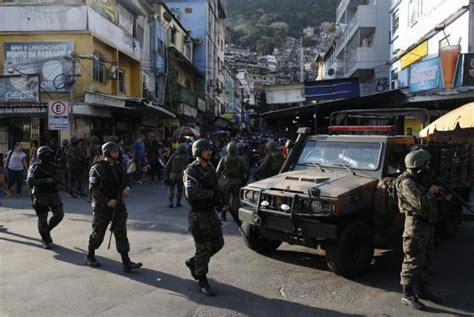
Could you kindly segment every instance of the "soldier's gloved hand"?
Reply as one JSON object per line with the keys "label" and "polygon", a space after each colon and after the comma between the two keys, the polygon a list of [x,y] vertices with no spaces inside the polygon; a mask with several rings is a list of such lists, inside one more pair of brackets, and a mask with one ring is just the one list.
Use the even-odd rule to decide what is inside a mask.
{"label": "soldier's gloved hand", "polygon": [[438,195],[442,193],[443,192],[442,188],[436,185],[432,185],[430,188],[430,192],[435,195]]}
{"label": "soldier's gloved hand", "polygon": [[117,200],[113,199],[112,199],[108,201],[107,206],[111,208],[115,208],[117,204]]}

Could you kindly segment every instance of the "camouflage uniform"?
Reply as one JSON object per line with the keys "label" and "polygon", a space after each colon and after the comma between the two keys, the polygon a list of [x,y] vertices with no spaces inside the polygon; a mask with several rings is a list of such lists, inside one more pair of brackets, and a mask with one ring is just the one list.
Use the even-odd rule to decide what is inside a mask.
{"label": "camouflage uniform", "polygon": [[268,152],[262,164],[259,169],[259,173],[262,178],[267,178],[278,174],[283,164],[283,158],[281,152],[277,150],[276,142],[270,141],[267,145]]}
{"label": "camouflage uniform", "polygon": [[170,207],[173,207],[173,203],[175,188],[177,189],[176,200],[177,198],[177,207],[181,206],[180,202],[182,197],[183,187],[183,172],[186,167],[188,159],[187,151],[187,147],[184,143],[179,146],[180,151],[172,155],[165,167],[166,174],[169,180],[170,187],[169,190],[169,197]]}
{"label": "camouflage uniform", "polygon": [[234,219],[238,219],[237,213],[240,203],[239,193],[243,183],[243,180],[248,171],[247,165],[243,158],[237,154],[237,147],[233,144],[229,144],[228,149],[228,154],[220,160],[217,170],[217,174],[218,180],[222,174],[224,176],[221,185],[225,194],[225,202],[228,203],[232,195],[232,201],[230,209]]}
{"label": "camouflage uniform", "polygon": [[[127,186],[127,177],[126,172],[118,162],[110,162],[103,160],[94,164],[91,168],[89,174],[89,189],[92,196],[93,222],[92,226],[93,230],[89,239],[89,250],[95,250],[99,248],[104,239],[108,225],[112,220],[112,216],[114,217],[112,225],[118,253],[128,253],[130,249],[129,243],[127,235],[126,223],[128,215],[124,202],[118,198]],[[108,207],[107,204],[111,199],[117,199],[118,203],[115,209]]]}
{"label": "camouflage uniform", "polygon": [[[41,160],[39,160],[30,166],[27,178],[27,184],[32,190],[32,205],[38,217],[38,229],[43,241],[48,244],[53,243],[49,232],[60,223],[64,216],[63,205],[60,197],[58,193],[59,189],[57,183],[50,183],[46,180],[57,178],[56,171],[56,167],[53,163]],[[48,212],[51,211],[53,215],[48,221]]]}
{"label": "camouflage uniform", "polygon": [[247,172],[246,173],[243,177],[243,185],[246,185],[248,182],[250,174],[250,160],[249,156],[245,153],[246,147],[247,146],[243,143],[238,143],[237,146],[237,152],[239,156],[243,159],[246,165],[245,166]]}
{"label": "camouflage uniform", "polygon": [[430,188],[432,184],[425,179],[417,175],[411,170],[407,170],[398,178],[396,184],[400,211],[405,214],[405,226],[403,234],[403,244],[404,258],[401,273],[401,285],[425,284],[427,272],[430,262],[430,252],[432,248],[434,240],[434,227],[436,220],[436,197],[431,193]]}
{"label": "camouflage uniform", "polygon": [[90,166],[94,163],[100,160],[101,156],[100,144],[99,138],[96,136],[92,136],[90,139],[90,143],[87,148],[87,153],[88,165]]}
{"label": "camouflage uniform", "polygon": [[68,182],[68,178],[67,159],[67,153],[69,146],[69,141],[67,140],[63,140],[62,145],[62,147],[57,151],[56,156],[56,161],[59,179],[60,179],[64,182]]}
{"label": "camouflage uniform", "polygon": [[194,257],[190,259],[191,267],[194,267],[194,273],[197,278],[205,276],[208,272],[208,265],[211,257],[223,248],[224,241],[220,222],[214,210],[219,201],[220,192],[215,171],[210,163],[205,167],[201,166],[198,161],[194,161],[186,169],[184,173],[185,193],[191,206],[190,212],[188,216],[189,230],[192,234],[195,242],[196,252]]}
{"label": "camouflage uniform", "polygon": [[[82,195],[83,189],[82,178],[84,165],[86,161],[86,156],[84,152],[79,144],[81,140],[73,137],[71,140],[71,145],[67,151],[67,166],[69,177],[69,185],[72,189],[76,187],[78,192]],[[74,194],[70,189],[70,195]]]}

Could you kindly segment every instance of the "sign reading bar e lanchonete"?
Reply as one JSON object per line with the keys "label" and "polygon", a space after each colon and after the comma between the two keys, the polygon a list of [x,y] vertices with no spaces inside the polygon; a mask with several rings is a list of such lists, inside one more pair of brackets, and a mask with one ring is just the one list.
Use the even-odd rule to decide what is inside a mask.
{"label": "sign reading bar e lanchonete", "polygon": [[71,72],[72,64],[70,56],[74,49],[74,41],[52,41],[48,42],[4,42],[4,68],[12,68],[22,73],[33,74],[40,74],[42,91],[51,92],[65,92],[69,91],[68,79]]}
{"label": "sign reading bar e lanchonete", "polygon": [[63,101],[57,100],[55,101],[50,101],[48,104],[48,130],[69,130],[69,114],[68,101]]}
{"label": "sign reading bar e lanchonete", "polygon": [[0,76],[0,103],[12,103],[39,102],[39,75],[30,75],[26,76],[18,75],[11,75],[9,76]]}

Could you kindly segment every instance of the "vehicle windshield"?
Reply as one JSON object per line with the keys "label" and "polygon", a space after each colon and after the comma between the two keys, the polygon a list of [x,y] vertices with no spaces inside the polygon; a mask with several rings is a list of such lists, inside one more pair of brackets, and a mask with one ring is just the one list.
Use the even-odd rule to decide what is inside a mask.
{"label": "vehicle windshield", "polygon": [[298,165],[310,166],[316,164],[328,167],[336,167],[340,168],[346,166],[353,169],[366,170],[377,170],[379,164],[381,153],[381,143],[357,142],[322,141],[311,140],[306,142],[298,162]]}

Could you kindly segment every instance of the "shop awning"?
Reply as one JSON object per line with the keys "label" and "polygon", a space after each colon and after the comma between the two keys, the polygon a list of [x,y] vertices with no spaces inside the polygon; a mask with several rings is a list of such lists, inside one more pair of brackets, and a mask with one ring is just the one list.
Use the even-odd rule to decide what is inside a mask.
{"label": "shop awning", "polygon": [[474,101],[451,111],[437,119],[419,132],[420,137],[426,137],[436,131],[444,131],[442,132],[452,131],[459,127],[461,129],[474,128]]}
{"label": "shop awning", "polygon": [[144,115],[150,115],[159,116],[165,118],[170,118],[174,119],[178,116],[172,111],[162,106],[157,105],[144,99],[139,103],[137,103],[135,109]]}

